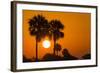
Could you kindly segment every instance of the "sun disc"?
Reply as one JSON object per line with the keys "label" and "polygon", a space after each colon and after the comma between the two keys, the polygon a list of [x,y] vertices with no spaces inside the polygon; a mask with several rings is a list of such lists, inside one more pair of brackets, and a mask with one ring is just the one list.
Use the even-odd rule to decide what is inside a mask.
{"label": "sun disc", "polygon": [[50,41],[48,40],[44,40],[43,43],[43,47],[45,48],[49,48],[50,46]]}

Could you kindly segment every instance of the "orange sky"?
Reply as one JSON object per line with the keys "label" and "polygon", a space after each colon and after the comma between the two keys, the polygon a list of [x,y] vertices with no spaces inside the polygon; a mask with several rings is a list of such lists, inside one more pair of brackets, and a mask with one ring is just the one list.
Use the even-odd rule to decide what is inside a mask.
{"label": "orange sky", "polygon": [[[64,31],[63,29],[64,34],[64,38],[58,39],[60,40],[56,41],[62,45],[62,48],[67,48],[70,53],[74,56],[75,56],[79,58],[85,54],[90,52],[90,41],[91,43],[90,38],[91,32],[90,34],[91,24],[90,26],[91,18],[90,20],[91,16],[89,13],[83,13],[67,12],[57,12],[43,11],[39,11],[27,10],[23,10],[23,30],[22,28],[23,32],[23,54],[28,58],[36,57],[35,56],[36,53],[35,52],[36,49],[34,48],[36,47],[35,44],[36,44],[35,37],[30,35],[29,32],[29,26],[28,22],[30,18],[31,19],[34,16],[40,14],[44,16],[45,18],[49,20],[49,21],[53,19],[57,19],[61,21],[62,22],[64,26]],[[39,41],[38,50],[38,56],[40,60],[46,53],[53,53],[53,40],[51,40],[51,47],[46,49],[47,48],[43,48],[42,44],[43,40],[47,39],[48,38],[44,38],[40,43]],[[60,54],[61,56],[61,51]]]}

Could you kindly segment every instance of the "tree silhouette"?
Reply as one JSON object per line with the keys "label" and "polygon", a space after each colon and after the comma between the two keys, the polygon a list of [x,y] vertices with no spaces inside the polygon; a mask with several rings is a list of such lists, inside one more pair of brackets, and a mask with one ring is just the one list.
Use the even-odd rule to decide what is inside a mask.
{"label": "tree silhouette", "polygon": [[56,52],[56,55],[58,55],[58,52],[62,49],[60,44],[56,43],[54,48]]}
{"label": "tree silhouette", "polygon": [[[56,44],[56,41],[60,38],[64,37],[64,33],[60,30],[63,30],[64,26],[59,20],[52,20],[49,22],[50,26],[50,31],[49,32],[52,37],[53,37],[54,43],[54,48]],[[55,53],[55,48],[54,50],[54,55]]]}
{"label": "tree silhouette", "polygon": [[35,16],[31,19],[29,21],[29,28],[30,34],[31,36],[35,36],[36,40],[36,61],[38,61],[38,42],[49,33],[49,30],[50,26],[48,25],[48,21],[45,19],[46,18],[41,15],[36,15],[38,16]]}

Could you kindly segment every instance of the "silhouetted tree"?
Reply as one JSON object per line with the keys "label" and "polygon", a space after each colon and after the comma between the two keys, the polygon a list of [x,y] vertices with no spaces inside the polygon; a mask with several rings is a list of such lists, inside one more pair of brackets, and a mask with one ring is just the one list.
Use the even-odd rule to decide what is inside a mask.
{"label": "silhouetted tree", "polygon": [[36,61],[38,61],[38,42],[49,33],[49,31],[50,25],[49,25],[47,20],[45,19],[46,18],[41,15],[36,15],[38,16],[35,16],[31,19],[29,21],[29,27],[30,35],[35,36],[36,40]]}
{"label": "silhouetted tree", "polygon": [[73,56],[68,52],[67,48],[66,48],[64,49],[63,49],[62,53],[65,60],[76,60],[77,58]]}
{"label": "silhouetted tree", "polygon": [[[52,37],[53,37],[54,42],[54,46],[55,48],[56,41],[57,40],[60,38],[64,37],[64,33],[60,31],[63,30],[64,26],[59,20],[52,20],[49,22],[50,26],[50,31],[49,32]],[[54,55],[55,53],[55,49],[54,50]]]}
{"label": "silhouetted tree", "polygon": [[56,52],[57,56],[58,54],[58,52],[62,49],[60,44],[56,43],[54,48]]}

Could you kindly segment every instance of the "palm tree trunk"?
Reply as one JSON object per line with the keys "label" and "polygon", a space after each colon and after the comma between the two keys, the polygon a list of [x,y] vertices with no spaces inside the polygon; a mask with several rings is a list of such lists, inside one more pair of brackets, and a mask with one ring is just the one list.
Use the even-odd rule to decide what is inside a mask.
{"label": "palm tree trunk", "polygon": [[54,38],[54,56],[55,54],[55,50],[56,40]]}
{"label": "palm tree trunk", "polygon": [[38,61],[38,45],[37,36],[36,39],[36,61]]}
{"label": "palm tree trunk", "polygon": [[58,55],[58,50],[57,52],[57,57]]}

